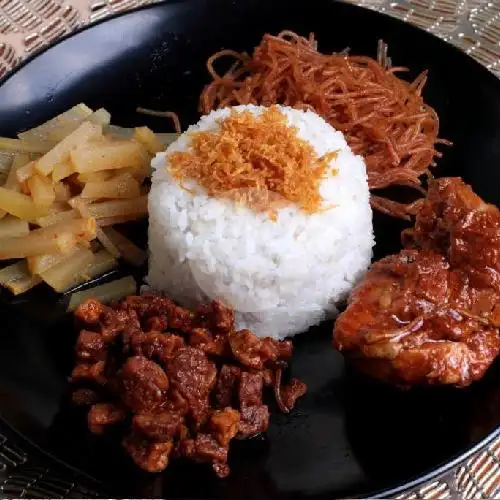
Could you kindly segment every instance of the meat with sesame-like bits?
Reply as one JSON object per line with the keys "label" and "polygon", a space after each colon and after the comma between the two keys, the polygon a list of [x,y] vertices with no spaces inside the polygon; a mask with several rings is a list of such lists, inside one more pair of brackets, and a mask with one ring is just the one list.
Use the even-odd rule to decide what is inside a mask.
{"label": "meat with sesame-like bits", "polygon": [[219,301],[200,305],[194,313],[179,306],[168,298],[147,295],[129,297],[109,307],[89,298],[75,312],[75,319],[81,330],[75,347],[77,363],[69,380],[76,385],[71,397],[74,404],[90,407],[87,417],[89,430],[95,434],[102,434],[116,424],[128,429],[122,446],[139,467],[150,472],[162,472],[173,458],[182,457],[201,463],[208,463],[220,478],[229,475],[227,460],[231,439],[250,437],[267,430],[270,416],[268,407],[262,402],[265,391],[278,396],[280,408],[289,411],[306,389],[306,385],[293,378],[287,385],[281,385],[281,376],[292,356],[292,342],[258,338],[249,330],[235,331],[234,312]]}

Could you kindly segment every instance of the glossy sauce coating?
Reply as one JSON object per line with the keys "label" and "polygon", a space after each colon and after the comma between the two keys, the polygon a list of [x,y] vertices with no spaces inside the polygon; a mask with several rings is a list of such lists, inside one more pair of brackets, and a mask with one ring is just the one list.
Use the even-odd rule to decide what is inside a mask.
{"label": "glossy sauce coating", "polygon": [[87,416],[89,431],[101,435],[118,423],[125,427],[124,448],[139,467],[150,472],[162,472],[172,458],[181,457],[210,464],[217,475],[224,478],[229,472],[227,459],[231,439],[250,437],[268,429],[270,414],[263,398],[265,387],[271,387],[282,411],[289,412],[306,389],[305,384],[295,378],[282,385],[281,375],[293,355],[291,342],[257,338],[251,331],[235,331],[233,311],[217,301],[201,305],[193,312],[178,306],[168,298],[149,295],[140,297],[134,296],[108,307],[93,299],[86,300],[75,312],[75,318],[81,329],[76,346],[77,363],[70,378],[74,388],[72,395],[74,404],[90,407]]}
{"label": "glossy sauce coating", "polygon": [[460,178],[443,178],[431,182],[427,197],[418,212],[414,228],[403,232],[402,239],[405,249],[398,254],[389,256],[375,263],[350,297],[348,308],[337,320],[334,332],[334,346],[345,354],[361,369],[373,376],[401,386],[416,384],[451,384],[464,387],[481,378],[500,352],[500,212],[496,207],[486,204]]}

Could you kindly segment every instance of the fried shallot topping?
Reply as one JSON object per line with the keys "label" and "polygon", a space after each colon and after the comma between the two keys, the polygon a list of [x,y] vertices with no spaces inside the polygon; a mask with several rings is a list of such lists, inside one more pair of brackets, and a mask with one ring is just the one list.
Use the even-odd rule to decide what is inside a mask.
{"label": "fried shallot topping", "polygon": [[172,153],[169,158],[169,169],[173,176],[181,182],[187,179],[194,180],[205,189],[210,196],[228,198],[251,207],[257,211],[267,211],[285,203],[294,203],[307,213],[314,213],[322,209],[322,200],[319,190],[320,183],[325,176],[336,174],[330,165],[338,152],[331,151],[319,158],[312,146],[305,140],[299,137],[297,127],[288,124],[287,118],[277,106],[272,106],[257,116],[248,110],[240,111],[232,110],[229,117],[219,120],[219,128],[215,130],[195,132],[191,134],[190,150],[186,152],[178,151]]}

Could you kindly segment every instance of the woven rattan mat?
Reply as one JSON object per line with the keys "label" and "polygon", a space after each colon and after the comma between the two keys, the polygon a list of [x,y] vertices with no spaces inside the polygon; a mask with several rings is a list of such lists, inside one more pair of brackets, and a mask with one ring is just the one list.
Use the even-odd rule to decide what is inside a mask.
{"label": "woven rattan mat", "polygon": [[[79,27],[118,12],[132,9],[145,4],[154,3],[155,0],[0,0],[0,77],[10,71],[25,57],[42,46]],[[412,23],[425,29],[461,48],[500,77],[500,0],[354,0],[354,2]],[[404,500],[457,498],[470,499],[500,499],[500,438],[497,441],[444,478],[427,485],[415,492],[397,497]],[[8,492],[18,462],[14,460],[4,460],[5,452],[10,450],[0,438],[0,472],[5,468],[3,482],[0,476],[0,498],[11,496]],[[35,496],[37,480],[30,476],[33,482],[10,491],[16,496]],[[56,493],[46,489],[42,496],[57,496],[63,499],[70,491]],[[40,484],[46,475],[35,476]],[[26,462],[27,456],[23,455],[22,464]]]}

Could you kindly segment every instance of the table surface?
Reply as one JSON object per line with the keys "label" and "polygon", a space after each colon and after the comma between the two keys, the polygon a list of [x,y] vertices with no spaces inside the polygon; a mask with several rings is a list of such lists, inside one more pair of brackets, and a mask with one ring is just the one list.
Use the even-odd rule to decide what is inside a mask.
{"label": "table surface", "polygon": [[[82,26],[113,14],[155,2],[155,0],[0,0],[0,77],[6,74],[26,57],[44,45]],[[500,0],[348,0],[355,3],[407,21],[425,29],[462,49],[500,77]],[[39,451],[27,445],[20,449],[12,432],[0,425],[0,498],[32,497],[73,498],[96,497],[98,493],[88,486],[76,482],[65,472],[66,481],[59,480],[60,466],[47,467]],[[398,496],[400,500],[460,498],[467,499],[500,498],[500,438],[491,445],[446,476],[423,487],[416,491]]]}

